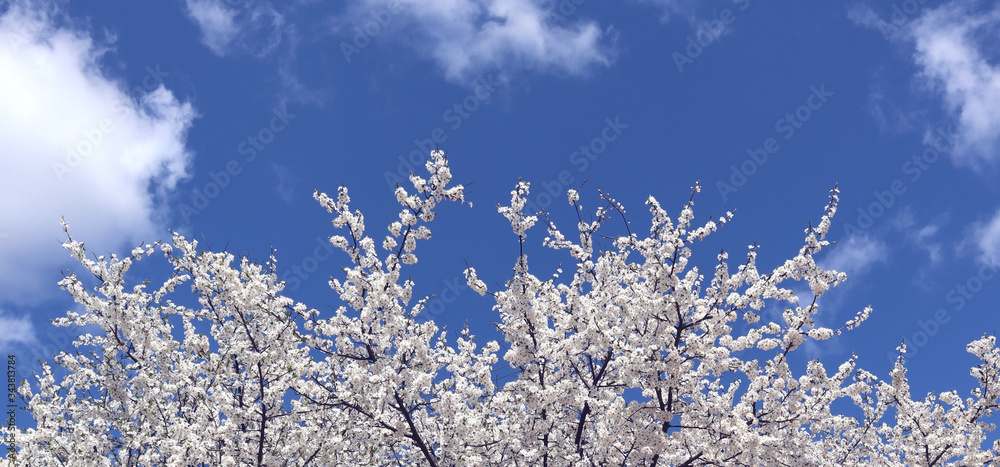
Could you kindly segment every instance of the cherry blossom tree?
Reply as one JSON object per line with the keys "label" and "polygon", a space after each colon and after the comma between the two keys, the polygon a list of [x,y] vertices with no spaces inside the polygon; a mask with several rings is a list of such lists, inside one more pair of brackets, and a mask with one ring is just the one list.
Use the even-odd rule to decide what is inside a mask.
{"label": "cherry blossom tree", "polygon": [[[544,465],[996,465],[1000,441],[985,447],[1000,394],[1000,356],[993,336],[984,336],[966,348],[983,362],[971,370],[980,386],[964,397],[953,391],[914,397],[907,383],[904,346],[887,382],[857,367],[854,356],[831,372],[814,360],[798,375],[788,359],[808,341],[821,341],[860,325],[871,312],[867,307],[836,330],[816,325],[819,297],[846,279],[846,273],[821,269],[813,258],[830,243],[825,237],[838,206],[836,187],[818,225],[807,228],[799,254],[768,272],[758,271],[756,244],[733,270],[724,251],[709,274],[690,263],[694,246],[733,216],[694,225],[694,194],[673,220],[652,196],[646,203],[652,218],[648,237],[628,232],[604,252],[593,249],[601,224],[626,210],[611,197],[585,222],[575,189],[566,198],[579,217],[574,242],[548,221],[544,246],[567,251],[576,263],[570,280],[540,279],[529,271],[527,255],[518,256],[511,279],[502,290],[490,290],[473,267],[464,271],[470,288],[493,299],[503,341],[478,345],[468,329],[452,337],[431,321],[416,321],[429,299],[414,297],[412,280],[403,280],[403,268],[416,263],[416,242],[429,239],[437,205],[445,200],[465,203],[462,185],[448,187],[452,177],[444,154],[436,150],[426,165],[430,178],[411,175],[412,193],[401,187],[394,193],[402,209],[378,247],[360,212],[351,211],[348,190],[314,196],[344,232],[329,239],[347,254],[352,266],[329,284],[345,305],[325,314],[283,295],[274,254],[266,263],[198,249],[197,243],[175,233],[171,242],[137,247],[129,256],[88,259],[84,245],[68,234],[64,245],[95,280],[68,275],[59,283],[83,309],[53,323],[95,329],[54,358],[60,375],[47,362],[31,384],[23,381],[19,391],[37,427],[11,432],[18,444],[11,465],[120,465],[135,466]],[[508,206],[498,207],[522,247],[539,216],[524,212],[530,185],[519,181]],[[159,251],[172,266],[172,275],[156,288],[125,279],[131,265]],[[517,376],[502,385],[493,378],[501,359]],[[789,287],[805,282],[813,295],[802,301]],[[785,310],[770,322],[764,306]]]}

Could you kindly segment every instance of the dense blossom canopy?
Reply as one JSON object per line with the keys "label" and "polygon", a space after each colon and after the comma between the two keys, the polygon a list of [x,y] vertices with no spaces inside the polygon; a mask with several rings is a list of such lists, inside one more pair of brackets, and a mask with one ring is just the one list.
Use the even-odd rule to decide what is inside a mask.
{"label": "dense blossom canopy", "polygon": [[[971,371],[980,384],[967,398],[951,391],[915,399],[908,388],[903,345],[889,382],[856,367],[853,357],[831,372],[816,360],[796,376],[788,358],[808,340],[825,340],[866,320],[868,308],[836,330],[816,326],[817,299],[847,275],[818,267],[813,257],[831,242],[824,240],[839,201],[834,188],[820,223],[807,229],[800,253],[769,272],[758,272],[756,245],[733,271],[723,251],[710,275],[689,264],[693,246],[733,216],[693,226],[693,197],[674,219],[650,196],[651,227],[647,238],[633,233],[615,239],[612,250],[595,252],[593,240],[603,221],[625,210],[610,197],[589,223],[580,216],[576,243],[548,222],[547,247],[567,250],[576,263],[570,282],[535,277],[522,253],[504,290],[490,290],[471,266],[464,272],[471,289],[494,298],[504,341],[477,346],[467,329],[449,342],[433,321],[416,321],[427,300],[414,298],[412,280],[401,281],[403,268],[416,262],[416,241],[428,239],[436,206],[444,200],[464,202],[462,185],[447,187],[452,177],[444,154],[436,150],[426,165],[430,178],[411,175],[414,193],[398,187],[395,194],[402,209],[378,248],[360,212],[351,212],[347,188],[315,195],[345,234],[329,238],[354,264],[329,284],[346,305],[327,315],[282,295],[274,258],[261,265],[226,253],[198,252],[197,243],[175,233],[170,243],[140,246],[130,256],[88,259],[82,243],[69,236],[64,245],[98,282],[91,288],[71,274],[59,283],[86,310],[55,321],[58,326],[99,326],[103,332],[80,336],[74,352],[63,352],[54,359],[66,375],[58,380],[50,366],[19,390],[38,426],[15,433],[19,465],[233,466],[502,465],[996,465],[1000,443],[984,446],[1000,393],[1000,354],[991,335],[970,343],[967,350],[983,361]],[[173,265],[173,275],[154,290],[146,282],[127,288],[125,275],[133,263],[158,251]],[[524,212],[529,186],[521,181],[513,191],[510,205],[499,207],[522,245],[538,217]],[[492,372],[500,359],[516,371],[516,379],[496,385]],[[766,302],[785,309],[778,323],[761,320]],[[197,306],[176,304],[177,287],[191,287]],[[814,295],[801,303],[788,286],[805,281]],[[579,194],[570,189],[567,201],[580,213]]]}

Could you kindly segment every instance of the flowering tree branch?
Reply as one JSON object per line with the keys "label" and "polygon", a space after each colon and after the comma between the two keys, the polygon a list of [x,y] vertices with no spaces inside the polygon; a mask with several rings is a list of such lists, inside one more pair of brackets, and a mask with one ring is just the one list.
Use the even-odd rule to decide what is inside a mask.
{"label": "flowering tree branch", "polygon": [[[566,251],[576,264],[568,281],[532,275],[524,245],[539,216],[524,211],[531,186],[519,181],[508,205],[496,208],[510,223],[521,249],[506,287],[490,290],[472,266],[463,271],[470,288],[493,300],[503,341],[478,346],[467,327],[451,342],[433,321],[416,322],[429,298],[414,299],[412,279],[402,280],[402,268],[417,263],[416,242],[429,239],[437,205],[447,200],[465,203],[462,185],[449,186],[452,177],[444,153],[435,150],[426,165],[430,178],[411,175],[414,192],[397,187],[398,220],[390,223],[380,254],[360,212],[351,210],[347,187],[339,188],[335,197],[317,191],[315,199],[334,216],[333,226],[347,233],[329,238],[352,262],[330,285],[345,305],[326,316],[283,295],[274,254],[262,265],[224,253],[198,252],[197,243],[174,233],[171,243],[140,246],[128,256],[88,259],[83,244],[67,234],[66,249],[97,281],[90,288],[73,273],[59,283],[84,308],[54,322],[91,330],[53,360],[65,373],[59,380],[48,362],[32,384],[22,382],[20,393],[38,426],[17,432],[17,457],[27,465],[285,465],[630,465],[996,465],[999,443],[984,447],[1000,397],[1000,355],[993,335],[969,343],[967,350],[983,361],[971,371],[980,386],[964,399],[953,391],[913,398],[907,383],[904,346],[887,382],[857,367],[854,355],[831,373],[817,359],[796,375],[788,358],[808,341],[823,341],[862,324],[872,310],[866,308],[834,330],[816,325],[822,295],[845,280],[846,273],[820,268],[814,258],[831,243],[826,239],[839,199],[835,187],[820,222],[807,228],[799,254],[770,271],[758,271],[756,243],[733,271],[726,252],[717,253],[713,270],[702,271],[691,262],[696,244],[733,218],[731,213],[695,226],[693,207],[698,185],[675,219],[651,196],[646,203],[652,219],[647,237],[630,229],[625,208],[605,192],[591,222],[584,221],[576,189],[566,195],[578,218],[573,242],[546,217],[545,247]],[[153,291],[147,282],[127,287],[129,266],[159,250],[172,267],[172,275]],[[611,249],[594,251],[595,236],[615,212],[625,221],[627,234],[612,239]],[[812,296],[801,302],[790,286],[807,283]],[[838,414],[833,405],[850,400],[857,412]],[[783,309],[780,316],[762,311],[769,303]],[[496,377],[500,358],[512,373]],[[191,296],[180,300],[179,286],[190,287]]]}

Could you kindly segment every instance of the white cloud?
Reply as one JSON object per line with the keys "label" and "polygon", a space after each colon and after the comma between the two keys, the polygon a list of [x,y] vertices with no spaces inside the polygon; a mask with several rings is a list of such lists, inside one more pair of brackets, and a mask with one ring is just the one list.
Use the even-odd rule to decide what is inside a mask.
{"label": "white cloud", "polygon": [[635,0],[639,3],[649,4],[660,8],[663,12],[660,21],[666,23],[675,16],[686,16],[690,21],[693,19],[696,2],[695,0]]}
{"label": "white cloud", "polygon": [[297,29],[285,21],[285,15],[279,12],[271,2],[256,0],[242,0],[235,2],[228,0],[186,0],[186,10],[189,17],[200,27],[202,43],[218,56],[223,57],[233,54],[245,54],[261,59],[273,59],[276,63],[277,78],[280,84],[278,100],[284,102],[290,101],[317,104],[323,104],[328,97],[327,92],[311,89],[301,82],[295,70],[297,61],[296,51],[299,41]]}
{"label": "white cloud", "polygon": [[189,16],[196,21],[201,30],[203,43],[216,54],[222,56],[226,55],[227,49],[240,30],[235,23],[235,12],[225,6],[224,2],[212,0],[187,0],[186,5]]}
{"label": "white cloud", "polygon": [[196,115],[189,103],[181,103],[161,85],[163,75],[158,66],[147,67],[146,92],[130,95],[126,84],[111,78],[101,69],[100,58],[109,48],[94,41],[86,31],[60,24],[68,22],[59,12],[39,2],[14,2],[0,17],[0,126],[0,254],[0,300],[19,303],[35,303],[58,293],[59,268],[69,262],[69,254],[59,246],[65,238],[58,225],[61,215],[71,222],[73,235],[86,242],[91,251],[104,252],[164,236],[160,222],[166,213],[163,200],[185,176],[191,155],[185,148],[186,133]]}
{"label": "white cloud", "polygon": [[0,350],[9,351],[13,349],[14,344],[30,344],[36,342],[35,331],[32,323],[28,317],[24,317],[16,318],[8,316],[3,310],[0,310],[0,327],[3,331],[0,335]]}
{"label": "white cloud", "polygon": [[976,9],[976,3],[966,0],[953,0],[935,8],[929,8],[918,13],[895,9],[891,15],[884,19],[868,6],[856,5],[848,8],[848,18],[858,25],[879,30],[885,39],[913,46],[913,59],[919,70],[918,75],[925,90],[943,99],[946,109],[954,121],[954,139],[950,152],[954,163],[977,168],[1000,161],[1000,114],[994,110],[1000,108],[1000,67],[997,62],[995,38],[1000,30],[1000,6],[994,6],[992,10],[981,11]]}
{"label": "white cloud", "polygon": [[885,243],[869,236],[851,236],[845,241],[840,241],[830,247],[830,252],[818,263],[821,267],[838,271],[852,271],[855,276],[863,273],[874,264],[886,260],[888,248]]}
{"label": "white cloud", "polygon": [[[907,242],[917,248],[926,252],[931,266],[939,264],[943,259],[944,243],[937,238],[943,227],[949,223],[949,217],[946,213],[936,216],[924,225],[918,225],[912,207],[906,206],[900,213],[892,218],[890,222],[892,228],[903,236]],[[929,275],[929,270],[920,271],[922,275]]]}
{"label": "white cloud", "polygon": [[[892,29],[891,39],[908,41],[914,45],[914,61],[920,70],[919,75],[929,92],[942,97],[947,110],[955,120],[954,144],[951,150],[952,159],[958,165],[976,167],[997,162],[1000,157],[1000,114],[995,111],[1000,107],[1000,67],[994,64],[996,57],[991,57],[988,48],[993,46],[1000,23],[1000,7],[987,11],[973,11],[970,2],[956,0],[934,9],[927,10],[920,16],[905,23],[901,29]],[[874,27],[886,28],[889,23],[857,12],[854,21]],[[903,23],[897,19],[892,24]]]}
{"label": "white cloud", "polygon": [[544,0],[358,0],[351,13],[341,19],[345,36],[356,26],[363,26],[382,11],[398,11],[391,15],[387,26],[394,28],[394,34],[380,32],[379,35],[390,36],[413,46],[418,52],[431,58],[442,68],[447,79],[454,82],[470,82],[477,74],[498,69],[506,72],[518,69],[559,72],[574,75],[584,74],[594,66],[608,66],[615,59],[613,50],[607,43],[613,34],[602,31],[594,21],[567,19],[554,9],[555,2]]}
{"label": "white cloud", "polygon": [[285,23],[284,17],[269,3],[249,0],[228,6],[226,0],[186,0],[187,13],[198,25],[201,31],[201,41],[214,53],[222,57],[235,51],[248,53],[258,57],[268,56],[280,46],[285,35],[284,27]]}
{"label": "white cloud", "polygon": [[850,21],[857,25],[869,28],[878,28],[882,22],[881,18],[878,15],[870,6],[863,4],[854,4],[847,7],[847,16]]}
{"label": "white cloud", "polygon": [[[879,124],[880,131],[898,133],[912,131],[923,125],[927,120],[927,110],[922,106],[918,106],[897,97],[898,90],[890,85],[889,81],[895,77],[886,76],[890,74],[885,67],[880,67],[872,73],[872,80],[871,89],[868,96],[868,104],[872,115]],[[925,138],[925,143],[934,145],[936,140]],[[941,145],[942,150],[949,150],[947,146]],[[936,138],[940,135],[929,135]]]}
{"label": "white cloud", "polygon": [[994,42],[1000,22],[1000,8],[987,12],[973,12],[962,2],[956,1],[928,11],[914,22],[909,32],[916,46],[915,61],[922,69],[922,75],[935,90],[942,94],[947,107],[958,120],[956,144],[952,152],[956,163],[977,166],[985,162],[996,162],[1000,145],[1000,90],[1000,68],[990,62],[985,49]]}
{"label": "white cloud", "polygon": [[915,245],[925,250],[928,254],[931,264],[936,264],[940,262],[942,258],[941,253],[943,245],[939,242],[934,242],[933,239],[941,227],[937,225],[926,225],[912,233],[912,240]]}
{"label": "white cloud", "polygon": [[979,260],[984,263],[991,264],[997,264],[1000,260],[1000,209],[998,209],[989,220],[977,223],[973,225],[973,231],[971,240],[977,249]]}
{"label": "white cloud", "polygon": [[[817,327],[840,328],[845,320],[841,318],[849,311],[851,317],[859,310],[845,310],[844,302],[849,297],[848,290],[861,283],[858,279],[864,276],[872,266],[887,259],[888,247],[885,243],[870,236],[852,236],[826,248],[827,254],[817,261],[819,267],[848,273],[848,281],[826,292],[816,302],[819,311],[814,317]],[[839,355],[848,350],[843,341],[834,337],[833,339],[819,343],[810,339],[805,342],[804,349],[809,358],[818,358],[824,355]],[[814,295],[809,287],[793,287],[796,296],[800,299],[799,306],[805,307],[809,306]],[[779,320],[784,307],[779,307],[783,309],[774,309],[771,313],[778,313],[771,320]]]}
{"label": "white cloud", "polygon": [[286,203],[290,203],[293,201],[294,189],[297,183],[296,178],[288,167],[276,163],[272,163],[272,168],[274,171],[278,181],[275,190],[282,201]]}

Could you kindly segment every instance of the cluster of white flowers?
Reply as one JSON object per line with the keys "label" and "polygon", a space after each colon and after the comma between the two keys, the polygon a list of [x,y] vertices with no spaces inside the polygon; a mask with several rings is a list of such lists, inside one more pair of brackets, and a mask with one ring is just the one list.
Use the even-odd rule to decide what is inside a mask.
{"label": "cluster of white flowers", "polygon": [[[83,245],[69,236],[64,246],[98,282],[92,289],[72,274],[59,283],[87,310],[56,321],[59,326],[98,325],[103,335],[80,337],[76,350],[55,357],[62,379],[49,367],[19,390],[38,426],[16,433],[18,465],[232,466],[381,465],[996,465],[999,444],[983,447],[1000,394],[1000,355],[993,337],[983,337],[967,346],[983,363],[971,371],[980,386],[965,400],[952,391],[913,399],[901,356],[887,382],[856,368],[853,357],[831,374],[816,360],[797,376],[787,359],[805,340],[826,340],[865,321],[869,308],[837,330],[814,326],[817,298],[846,277],[818,267],[812,257],[829,244],[825,239],[837,202],[836,188],[821,222],[808,230],[800,254],[767,273],[757,272],[755,245],[733,273],[723,251],[708,284],[699,268],[688,266],[693,244],[732,218],[732,214],[694,228],[693,195],[674,222],[652,197],[647,202],[653,220],[649,238],[629,233],[595,258],[592,238],[609,213],[601,209],[593,223],[579,222],[580,243],[573,244],[549,222],[548,247],[569,250],[578,265],[569,284],[533,276],[522,253],[507,288],[491,292],[473,267],[464,272],[471,289],[494,298],[505,343],[489,342],[479,348],[466,328],[451,346],[433,322],[414,321],[429,299],[411,302],[413,281],[401,281],[401,267],[416,262],[416,241],[428,239],[435,206],[442,200],[464,201],[462,185],[447,188],[451,177],[444,154],[436,150],[427,164],[429,179],[411,176],[415,195],[399,187],[395,197],[403,208],[381,245],[388,253],[380,258],[360,212],[351,212],[346,187],[334,198],[318,192],[315,198],[335,216],[334,226],[348,231],[329,240],[347,253],[353,265],[330,284],[346,305],[327,315],[283,296],[274,258],[262,265],[224,253],[198,252],[197,243],[175,234],[170,244],[144,245],[125,258],[87,259]],[[128,267],[159,249],[173,266],[173,275],[152,292],[143,284],[126,289]],[[522,181],[512,193],[511,206],[499,208],[522,243],[537,217],[523,213],[530,186]],[[800,306],[785,281],[806,281],[815,295],[809,306]],[[760,323],[765,300],[787,304],[781,322]],[[170,299],[187,283],[198,305],[181,306]],[[853,415],[835,412],[832,405],[846,401],[859,408]],[[512,379],[502,384],[495,371],[500,359]],[[624,208],[608,197],[612,209],[624,215]],[[579,194],[570,190],[568,199],[575,207]]]}

